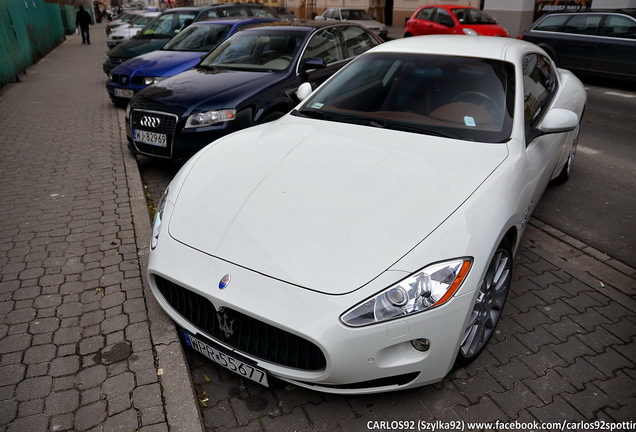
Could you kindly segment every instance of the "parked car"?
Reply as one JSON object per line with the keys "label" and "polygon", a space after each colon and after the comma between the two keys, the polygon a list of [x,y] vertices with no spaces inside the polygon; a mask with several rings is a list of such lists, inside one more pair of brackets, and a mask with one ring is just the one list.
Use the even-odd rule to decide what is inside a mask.
{"label": "parked car", "polygon": [[194,23],[171,40],[161,49],[135,57],[119,65],[110,73],[106,88],[112,101],[117,105],[126,105],[135,93],[152,84],[190,69],[198,64],[203,54],[209,52],[224,40],[241,29],[258,25],[278,21],[273,18],[248,18],[246,19],[221,19]]}
{"label": "parked car", "polygon": [[115,28],[107,37],[107,47],[112,48],[125,40],[134,36],[140,32],[150,21],[153,18],[161,14],[159,12],[144,12],[139,14],[126,25],[123,25]]}
{"label": "parked car", "polygon": [[386,40],[388,32],[388,29],[386,25],[376,20],[368,14],[365,10],[348,8],[328,8],[323,14],[315,17],[316,20],[333,20],[353,22],[365,26],[382,38]]}
{"label": "parked car", "polygon": [[273,9],[267,6],[256,3],[223,3],[204,7],[184,7],[168,9],[142,29],[140,33],[110,50],[103,65],[103,69],[106,74],[110,73],[114,67],[131,58],[162,48],[167,42],[181,31],[194,22],[219,18],[238,17],[261,17],[278,18]]}
{"label": "parked car", "polygon": [[129,24],[131,20],[135,18],[143,12],[143,10],[130,10],[120,14],[113,20],[107,24],[105,29],[107,36],[116,28],[125,25]]}
{"label": "parked car", "polygon": [[[566,181],[572,169],[586,98],[584,86],[572,73],[558,68],[540,47],[513,38],[471,37],[438,35],[389,41],[357,57],[288,114],[274,122],[248,128],[213,142],[187,162],[168,186],[156,213],[147,270],[148,282],[161,307],[176,322],[186,345],[244,378],[267,386],[273,376],[303,388],[334,393],[374,393],[409,388],[439,381],[455,366],[473,362],[493,335],[512,283],[513,259],[530,216],[550,180]],[[301,98],[312,90],[304,83],[298,91]]]}
{"label": "parked car", "polygon": [[406,23],[404,33],[404,37],[435,34],[456,34],[475,35],[498,36],[509,37],[508,31],[497,23],[495,19],[479,9],[473,7],[457,5],[431,5],[418,8]]}
{"label": "parked car", "polygon": [[127,136],[131,150],[148,156],[177,160],[186,159],[212,141],[230,133],[256,124],[275,120],[290,110],[299,102],[294,92],[303,81],[318,85],[356,56],[381,43],[381,39],[366,28],[352,22],[308,22],[277,26],[264,26],[242,30],[227,39],[204,58],[195,68],[159,82],[138,92],[131,100],[127,110]]}
{"label": "parked car", "polygon": [[623,10],[583,10],[576,12],[562,12],[545,15],[537,20],[533,25],[520,34],[519,38],[540,45],[561,66],[579,73],[631,80],[636,80],[636,9],[625,9]]}

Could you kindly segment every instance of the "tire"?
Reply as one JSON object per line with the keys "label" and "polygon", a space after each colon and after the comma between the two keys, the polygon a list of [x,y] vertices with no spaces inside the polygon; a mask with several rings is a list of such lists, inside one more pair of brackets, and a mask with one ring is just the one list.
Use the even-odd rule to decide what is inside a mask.
{"label": "tire", "polygon": [[504,239],[497,248],[489,265],[478,295],[463,336],[455,363],[456,366],[464,366],[474,361],[483,350],[491,337],[501,316],[510,287],[513,262],[512,246],[508,240]]}

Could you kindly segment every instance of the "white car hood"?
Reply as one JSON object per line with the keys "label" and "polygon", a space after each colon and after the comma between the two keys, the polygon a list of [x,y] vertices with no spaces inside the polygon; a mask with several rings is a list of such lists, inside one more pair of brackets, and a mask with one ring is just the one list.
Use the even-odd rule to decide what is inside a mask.
{"label": "white car hood", "polygon": [[461,205],[507,156],[507,146],[503,144],[483,144],[346,124],[303,119],[287,115],[279,121],[251,128],[217,141],[201,152],[196,163],[186,168],[175,185],[175,207],[169,222],[169,233],[176,240],[205,253],[265,275],[310,289],[331,294],[343,294],[360,288],[382,273],[424,239]]}

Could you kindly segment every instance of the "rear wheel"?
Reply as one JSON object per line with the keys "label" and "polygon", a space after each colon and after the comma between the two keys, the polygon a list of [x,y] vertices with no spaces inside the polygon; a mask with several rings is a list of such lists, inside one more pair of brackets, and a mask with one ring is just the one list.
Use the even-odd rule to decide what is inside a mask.
{"label": "rear wheel", "polygon": [[464,366],[476,359],[486,345],[493,333],[496,325],[500,319],[510,286],[513,261],[511,243],[505,238],[498,247],[489,265],[467,325],[455,363],[459,366]]}
{"label": "rear wheel", "polygon": [[579,136],[580,126],[576,137],[571,148],[566,162],[558,176],[553,179],[550,183],[553,185],[558,185],[567,182],[571,175],[573,169],[573,165],[575,158],[577,150]]}

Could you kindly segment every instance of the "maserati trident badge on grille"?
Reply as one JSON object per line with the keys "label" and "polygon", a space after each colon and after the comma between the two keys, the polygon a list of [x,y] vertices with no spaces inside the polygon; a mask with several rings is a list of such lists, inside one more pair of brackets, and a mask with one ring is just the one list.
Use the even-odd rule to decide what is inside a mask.
{"label": "maserati trident badge on grille", "polygon": [[218,285],[219,289],[224,289],[229,285],[231,278],[230,274],[227,274],[223,276]]}
{"label": "maserati trident badge on grille", "polygon": [[150,116],[143,116],[140,121],[140,125],[148,127],[157,128],[160,124],[161,122],[159,118]]}
{"label": "maserati trident badge on grille", "polygon": [[231,318],[228,314],[225,308],[220,308],[217,312],[217,319],[219,323],[219,328],[223,334],[226,339],[228,339],[233,335],[234,331],[234,319],[229,319]]}

